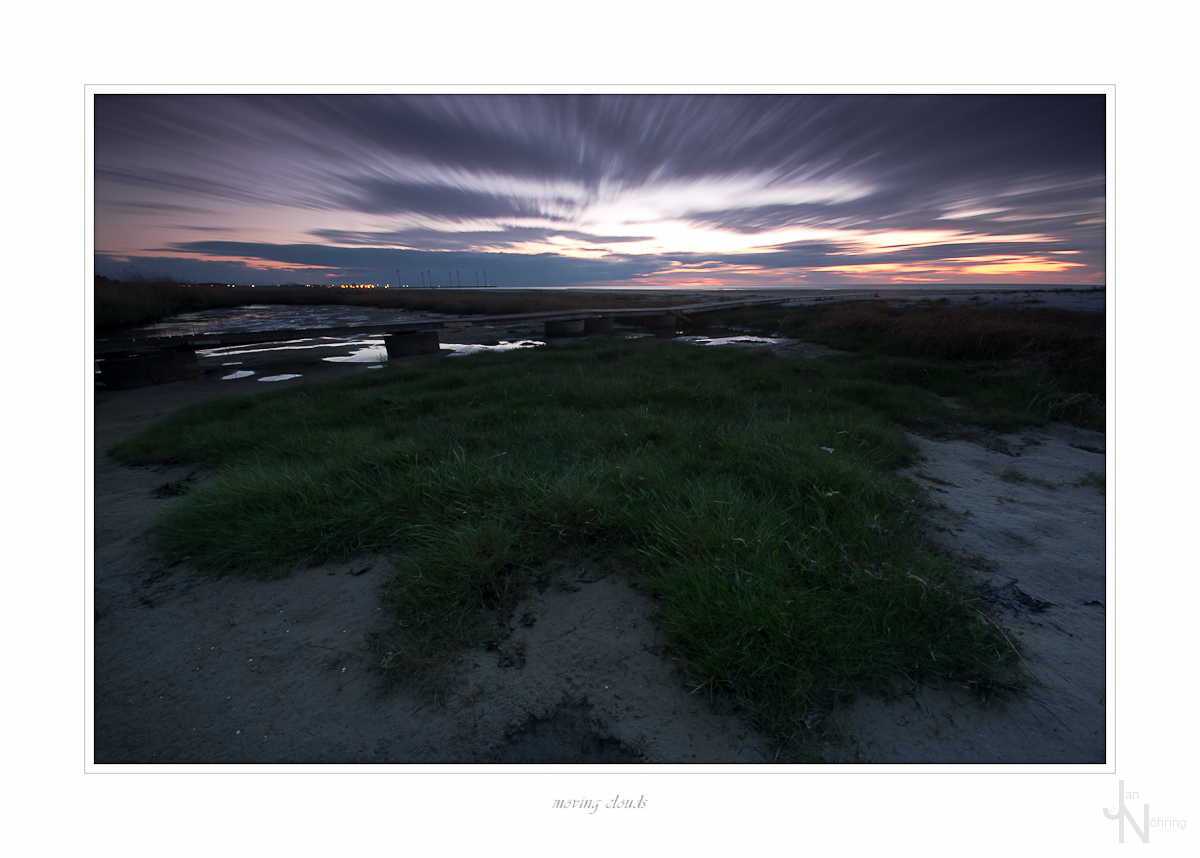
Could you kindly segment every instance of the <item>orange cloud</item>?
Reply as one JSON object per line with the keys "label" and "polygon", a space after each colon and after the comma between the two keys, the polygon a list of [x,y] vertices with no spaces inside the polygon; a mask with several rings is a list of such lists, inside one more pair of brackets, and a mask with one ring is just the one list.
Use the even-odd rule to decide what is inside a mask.
{"label": "orange cloud", "polygon": [[208,262],[234,262],[244,264],[248,269],[266,272],[280,272],[322,270],[334,272],[341,269],[336,266],[309,264],[303,264],[251,257],[230,255],[194,254],[197,259]]}
{"label": "orange cloud", "polygon": [[1040,256],[992,255],[990,256],[958,257],[923,263],[869,263],[819,267],[813,270],[865,277],[889,277],[898,282],[935,282],[949,278],[960,278],[965,275],[1012,275],[1061,273],[1077,267],[1087,267],[1082,263],[1072,262]]}
{"label": "orange cloud", "polygon": [[825,272],[832,272],[855,275],[896,275],[920,273],[925,274],[945,271],[949,273],[956,269],[946,268],[942,266],[926,264],[902,263],[872,263],[870,264],[858,264],[818,267],[813,270]]}
{"label": "orange cloud", "polygon": [[1015,274],[1038,273],[1059,273],[1075,267],[1086,267],[1082,263],[1037,259],[1024,259],[1015,261],[999,262],[967,266],[962,269],[965,273],[980,274]]}

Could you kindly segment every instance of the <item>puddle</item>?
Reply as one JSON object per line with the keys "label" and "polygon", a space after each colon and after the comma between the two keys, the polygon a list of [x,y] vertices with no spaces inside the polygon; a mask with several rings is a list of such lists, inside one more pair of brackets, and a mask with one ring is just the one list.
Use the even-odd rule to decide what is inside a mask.
{"label": "puddle", "polygon": [[[345,353],[322,356],[321,361],[348,364],[367,364],[367,369],[380,369],[388,363],[388,356],[384,339],[372,337],[368,339],[328,338],[298,340],[197,350],[197,356],[221,360],[221,368],[233,368],[243,364],[243,360],[231,359],[243,356],[275,356],[292,351],[301,352],[316,349],[346,349]],[[481,343],[442,343],[441,349],[448,357],[488,352],[501,352],[544,345],[544,341],[531,339],[487,341]],[[279,374],[256,379],[265,382],[278,382],[300,377],[300,374]],[[222,380],[244,379],[256,374],[250,370],[239,370],[222,376]]]}
{"label": "puddle", "polygon": [[[257,355],[267,353],[274,354],[280,352],[296,350],[308,350],[353,344],[353,341],[347,342],[347,338],[320,338],[315,340],[308,339],[283,341],[237,346],[218,347],[209,349],[197,349],[197,356],[216,358],[226,358],[241,355]],[[229,362],[230,365],[241,362]]]}
{"label": "puddle", "polygon": [[503,341],[479,344],[456,344],[442,343],[442,349],[452,350],[451,356],[457,356],[474,354],[486,352],[500,352],[523,348],[529,348],[544,345],[544,342],[535,340],[520,340],[518,341]]}
{"label": "puddle", "polygon": [[[521,348],[540,346],[544,342],[532,340],[518,340],[467,344],[444,343],[440,344],[441,351],[449,351],[451,356],[474,354],[484,352],[501,352]],[[373,364],[372,368],[378,368],[388,360],[386,345],[383,340],[364,340],[364,345],[348,354],[323,357],[324,361],[343,363],[364,363]]]}
{"label": "puddle", "polygon": [[345,363],[369,363],[376,364],[387,360],[386,347],[383,340],[366,340],[364,346],[355,350],[347,355],[326,356],[322,359],[326,361]]}
{"label": "puddle", "polygon": [[781,338],[775,338],[745,335],[721,337],[687,336],[677,337],[680,341],[703,345],[754,345],[759,344],[778,345],[785,344],[791,341]]}

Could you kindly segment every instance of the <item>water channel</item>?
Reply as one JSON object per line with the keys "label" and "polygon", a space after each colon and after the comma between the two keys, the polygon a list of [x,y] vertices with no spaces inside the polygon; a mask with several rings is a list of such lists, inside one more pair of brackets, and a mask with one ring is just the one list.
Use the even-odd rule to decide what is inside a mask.
{"label": "water channel", "polygon": [[[186,313],[120,335],[129,338],[231,334],[273,330],[341,329],[428,321],[440,325],[454,316],[383,308],[336,305],[251,305]],[[383,336],[377,333],[346,336],[321,336],[251,345],[221,347],[196,351],[207,375],[231,382],[281,382],[304,378],[322,364],[365,364],[369,368],[380,368],[388,361]],[[533,321],[496,328],[481,326],[441,328],[441,353],[458,357],[485,352],[538,347],[546,342],[542,323]],[[1104,293],[994,292],[947,292],[905,295],[910,300],[953,296],[953,300],[1014,304],[1047,304],[1104,312]],[[730,337],[683,337],[679,339],[702,345],[756,346],[784,342],[756,337],[734,336]],[[631,328],[617,332],[616,336],[644,336]],[[798,303],[804,303],[832,296],[805,296]]]}

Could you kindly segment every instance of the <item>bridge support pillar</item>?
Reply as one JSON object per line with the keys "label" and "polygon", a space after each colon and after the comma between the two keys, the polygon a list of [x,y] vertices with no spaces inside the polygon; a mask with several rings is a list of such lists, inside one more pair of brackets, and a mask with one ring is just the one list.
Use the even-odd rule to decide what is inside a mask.
{"label": "bridge support pillar", "polygon": [[665,313],[647,317],[645,322],[646,330],[658,336],[673,336],[677,328],[679,320],[674,313]]}
{"label": "bridge support pillar", "polygon": [[575,319],[573,320],[549,321],[544,322],[544,329],[546,337],[562,337],[582,335],[585,331],[585,319]]}
{"label": "bridge support pillar", "polygon": [[124,357],[104,358],[99,361],[99,380],[106,389],[128,389],[195,378],[201,375],[201,370],[194,350],[177,350],[173,351],[151,351],[130,354]]}
{"label": "bridge support pillar", "polygon": [[439,333],[435,330],[421,332],[396,334],[385,336],[384,341],[389,359],[437,353],[440,349]]}
{"label": "bridge support pillar", "polygon": [[614,329],[614,319],[611,317],[601,317],[599,318],[591,318],[584,320],[584,329],[586,333],[611,333]]}

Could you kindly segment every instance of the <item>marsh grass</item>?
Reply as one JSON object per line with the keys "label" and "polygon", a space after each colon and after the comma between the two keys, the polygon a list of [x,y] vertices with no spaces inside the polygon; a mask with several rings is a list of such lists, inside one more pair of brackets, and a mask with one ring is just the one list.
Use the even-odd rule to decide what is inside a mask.
{"label": "marsh grass", "polygon": [[214,286],[202,287],[188,287],[164,276],[145,276],[123,281],[114,281],[98,277],[94,286],[94,310],[93,314],[95,333],[102,333],[152,322],[175,314],[205,307],[236,306],[242,304],[230,292]]}
{"label": "marsh grass", "polygon": [[913,454],[899,423],[944,408],[916,369],[901,364],[889,380],[870,362],[805,360],[651,340],[607,340],[390,368],[345,380],[211,402],[186,409],[109,451],[126,462],[193,461],[214,475],[173,503],[155,527],[162,551],[214,570],[278,576],[297,566],[376,552],[391,553],[397,573],[383,592],[388,620],[370,637],[371,658],[389,681],[416,685],[437,693],[459,653],[490,638],[489,619],[557,570],[597,562],[629,575],[656,598],[661,626],[687,661],[694,688],[733,696],[758,726],[787,746],[816,735],[837,703],[864,687],[886,693],[899,678],[939,677],[982,690],[1001,686],[1016,651],[959,580],[955,565],[931,552],[920,540],[921,502],[915,488],[893,472]]}
{"label": "marsh grass", "polygon": [[[861,377],[876,379],[884,386],[912,385],[963,401],[972,408],[971,422],[998,431],[1058,420],[1101,431],[1105,428],[1105,320],[1103,315],[1039,307],[984,307],[934,302],[895,304],[884,301],[856,301],[781,310],[773,308],[745,309],[712,314],[709,318],[715,324],[733,324],[829,345],[852,353],[841,360],[858,364]],[[929,424],[929,415],[910,415],[908,421]],[[932,416],[937,423],[951,416],[943,410]]]}

